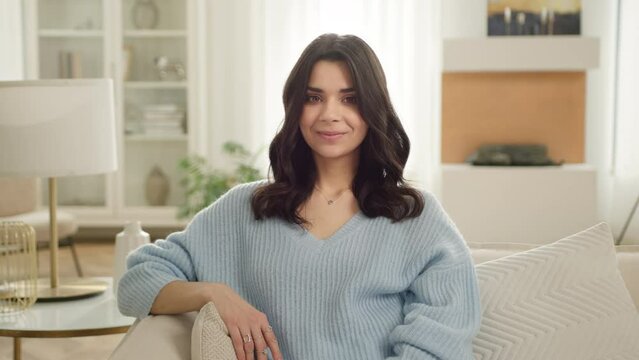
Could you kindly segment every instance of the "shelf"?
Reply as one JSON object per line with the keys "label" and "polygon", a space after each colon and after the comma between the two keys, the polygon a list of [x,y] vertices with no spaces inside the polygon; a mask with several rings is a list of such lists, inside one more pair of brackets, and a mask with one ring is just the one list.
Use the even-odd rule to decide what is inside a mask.
{"label": "shelf", "polygon": [[187,32],[183,30],[128,30],[124,32],[124,36],[130,38],[165,38],[186,37]]}
{"label": "shelf", "polygon": [[182,89],[182,88],[186,89],[188,85],[186,81],[129,81],[124,83],[125,89]]}
{"label": "shelf", "polygon": [[441,165],[442,171],[459,173],[460,172],[473,172],[477,173],[482,172],[487,172],[501,174],[515,173],[513,172],[530,174],[534,173],[553,172],[592,172],[596,170],[592,165],[583,163],[567,164],[556,166],[476,166],[464,163],[462,164],[445,163]]}
{"label": "shelf", "polygon": [[166,135],[158,135],[136,134],[127,135],[125,137],[125,141],[138,142],[151,142],[174,141],[187,141],[188,139],[186,134]]}
{"label": "shelf", "polygon": [[497,36],[493,37],[473,38],[451,38],[443,40],[443,52],[442,71],[447,72],[492,72],[525,71],[583,71],[590,69],[597,68],[599,64],[599,39],[591,37],[575,36]]}
{"label": "shelf", "polygon": [[38,35],[41,37],[60,38],[99,38],[104,36],[104,32],[101,30],[86,30],[64,29],[43,29],[38,31]]}

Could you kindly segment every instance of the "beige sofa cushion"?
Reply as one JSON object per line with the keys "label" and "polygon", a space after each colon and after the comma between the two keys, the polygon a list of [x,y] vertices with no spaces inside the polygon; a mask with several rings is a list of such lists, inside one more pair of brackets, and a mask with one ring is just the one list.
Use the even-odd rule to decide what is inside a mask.
{"label": "beige sofa cushion", "polygon": [[553,243],[476,265],[481,297],[482,319],[480,331],[473,342],[475,358],[484,360],[539,359],[551,360],[588,359],[639,359],[639,343],[636,338],[639,333],[639,316],[618,269],[612,235],[607,225],[603,223]]}
{"label": "beige sofa cushion", "polygon": [[[49,209],[37,210],[37,180],[34,178],[0,178],[0,221],[21,221],[35,228],[37,241],[49,241]],[[60,240],[73,235],[79,230],[75,216],[70,213],[58,210],[56,213],[57,219],[57,224],[58,237]]]}
{"label": "beige sofa cushion", "polygon": [[[35,229],[37,241],[49,241],[49,210],[39,210],[23,214],[4,217],[0,217],[0,221],[21,221],[31,226]],[[63,239],[73,235],[78,231],[78,226],[76,218],[73,214],[58,210],[56,213],[58,238]]]}
{"label": "beige sofa cushion", "polygon": [[36,197],[37,189],[37,180],[34,178],[0,178],[0,218],[28,212],[35,210],[37,206],[37,201]]}

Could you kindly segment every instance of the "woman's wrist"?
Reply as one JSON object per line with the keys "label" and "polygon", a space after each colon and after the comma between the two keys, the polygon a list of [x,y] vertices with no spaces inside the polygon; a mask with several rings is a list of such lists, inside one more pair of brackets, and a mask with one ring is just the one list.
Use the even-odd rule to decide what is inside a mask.
{"label": "woman's wrist", "polygon": [[200,294],[201,306],[202,307],[211,301],[215,303],[216,295],[220,294],[221,288],[226,285],[222,283],[204,282],[203,281]]}

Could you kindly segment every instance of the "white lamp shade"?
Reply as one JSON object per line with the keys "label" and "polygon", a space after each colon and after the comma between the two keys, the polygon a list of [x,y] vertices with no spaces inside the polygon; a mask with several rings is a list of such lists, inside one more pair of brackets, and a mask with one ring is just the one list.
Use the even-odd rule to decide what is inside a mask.
{"label": "white lamp shade", "polygon": [[0,176],[24,176],[55,177],[96,174],[115,171],[117,167],[113,89],[112,79],[74,79],[72,80],[45,80],[0,82]]}

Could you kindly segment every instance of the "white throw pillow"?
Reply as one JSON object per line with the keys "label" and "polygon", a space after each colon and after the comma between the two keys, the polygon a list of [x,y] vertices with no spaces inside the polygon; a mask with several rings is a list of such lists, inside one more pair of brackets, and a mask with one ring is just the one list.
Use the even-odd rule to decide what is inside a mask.
{"label": "white throw pillow", "polygon": [[209,302],[200,310],[192,329],[191,344],[191,360],[235,360],[237,359],[229,333],[224,323],[220,317],[213,303]]}
{"label": "white throw pillow", "polygon": [[476,266],[481,296],[482,316],[481,328],[473,343],[475,358],[485,360],[523,360],[527,359],[562,360],[639,359],[639,316],[618,269],[612,235],[609,228],[604,222],[591,228],[553,243],[484,263]]}

